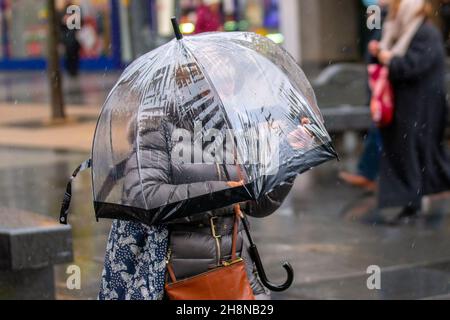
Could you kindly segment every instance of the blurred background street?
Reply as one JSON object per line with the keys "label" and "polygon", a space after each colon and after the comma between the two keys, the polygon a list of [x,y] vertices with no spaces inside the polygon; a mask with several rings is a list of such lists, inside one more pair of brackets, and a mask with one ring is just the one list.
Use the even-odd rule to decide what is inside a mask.
{"label": "blurred background street", "polygon": [[[347,185],[338,179],[340,170],[355,171],[370,122],[367,99],[367,76],[364,62],[365,8],[361,0],[224,0],[222,4],[223,21],[221,31],[252,31],[267,36],[287,49],[305,71],[315,90],[318,102],[341,157],[340,162],[327,163],[298,177],[287,201],[276,213],[265,219],[251,219],[254,236],[271,280],[282,281],[284,274],[280,264],[282,260],[290,261],[295,271],[295,284],[289,291],[272,295],[276,299],[450,299],[450,193],[425,198],[423,214],[412,224],[392,226],[366,222],[365,218],[376,208],[376,197],[374,193]],[[72,76],[65,70],[61,71],[66,120],[62,122],[52,121],[50,90],[46,68],[47,19],[46,0],[7,1],[0,0],[0,207],[34,212],[57,221],[67,181],[76,166],[89,157],[95,126],[102,104],[125,66],[135,58],[171,39],[170,15],[178,14],[184,34],[195,33],[195,11],[197,1],[83,0],[70,2],[81,6],[84,26],[80,32],[80,64],[76,76]],[[72,228],[74,261],[55,265],[56,299],[97,299],[108,233],[111,225],[109,220],[95,221],[90,173],[84,171],[74,182],[70,221]],[[81,289],[69,290],[66,286],[66,268],[73,263],[81,267]],[[380,266],[382,273],[382,290],[367,289],[367,268],[372,265]],[[444,29],[444,23],[439,15],[440,1],[432,1],[436,13],[434,22]],[[56,1],[57,10],[62,10],[65,1]],[[446,73],[447,87],[450,91],[450,73]],[[8,294],[0,289],[0,298]],[[0,214],[0,232],[3,219]]]}

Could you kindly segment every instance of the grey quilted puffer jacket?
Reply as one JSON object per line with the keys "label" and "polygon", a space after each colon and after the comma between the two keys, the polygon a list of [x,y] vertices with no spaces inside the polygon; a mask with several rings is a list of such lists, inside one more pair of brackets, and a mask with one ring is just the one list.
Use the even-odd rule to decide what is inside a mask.
{"label": "grey quilted puffer jacket", "polygon": [[[170,199],[182,199],[188,195],[205,193],[205,190],[221,190],[226,188],[227,179],[224,170],[228,171],[229,180],[239,181],[235,167],[226,168],[222,165],[210,164],[196,164],[176,163],[171,160],[171,152],[178,142],[173,143],[170,138],[173,127],[170,123],[163,121],[146,126],[146,131],[140,133],[140,173],[137,167],[136,153],[132,154],[126,165],[123,197],[125,201],[135,204],[144,199],[151,202],[152,207],[162,205]],[[169,222],[171,260],[177,280],[199,274],[221,264],[221,261],[228,260],[231,254],[231,244],[234,215],[233,205],[216,210],[208,211],[198,214],[175,219]],[[257,217],[263,217],[271,214],[279,207],[291,188],[293,183],[289,182],[281,186],[270,193],[261,201],[257,203],[249,201],[241,204],[241,210],[247,215]],[[252,287],[257,298],[264,298],[268,293],[258,279],[254,264],[249,255],[248,250],[249,245],[241,222],[237,246],[237,252],[246,262],[248,276]],[[214,224],[216,237],[213,237],[212,228]]]}

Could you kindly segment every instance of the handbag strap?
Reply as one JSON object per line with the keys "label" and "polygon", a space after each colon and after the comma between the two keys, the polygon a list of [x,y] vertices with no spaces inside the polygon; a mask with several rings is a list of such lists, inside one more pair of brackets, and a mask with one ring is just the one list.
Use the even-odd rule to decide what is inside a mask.
{"label": "handbag strap", "polygon": [[[236,250],[238,234],[239,227],[239,223],[241,218],[245,218],[241,210],[240,205],[239,203],[238,203],[234,205],[234,211],[235,215],[233,232],[232,249],[232,259],[233,261],[237,259]],[[240,166],[237,162],[236,165],[237,175],[240,181],[244,181],[244,175]],[[237,159],[237,156],[235,151],[235,159]]]}
{"label": "handbag strap", "polygon": [[167,264],[167,268],[168,272],[170,278],[173,283],[177,281],[172,265],[168,260]]}
{"label": "handbag strap", "polygon": [[61,224],[67,224],[67,220],[72,196],[72,183],[75,178],[78,174],[78,173],[87,169],[91,167],[92,163],[92,159],[88,159],[83,162],[75,169],[70,178],[67,184],[66,189],[63,200],[61,206],[60,212],[60,216],[59,220]]}
{"label": "handbag strap", "polygon": [[234,206],[234,211],[235,215],[234,220],[234,224],[232,238],[232,248],[231,257],[232,261],[236,260],[237,258],[237,244],[239,228],[240,216],[240,212],[241,212],[239,203]]}
{"label": "handbag strap", "polygon": [[[128,158],[127,158],[112,167],[107,176],[100,189],[93,198],[105,200],[108,197],[112,190],[115,184],[115,181],[123,178]],[[63,200],[61,205],[60,216],[59,220],[61,224],[67,224],[68,222],[69,209],[71,201],[72,195],[72,183],[76,176],[81,172],[87,169],[92,167],[92,159],[87,159],[78,166],[73,173],[70,178],[67,184],[66,189]]]}

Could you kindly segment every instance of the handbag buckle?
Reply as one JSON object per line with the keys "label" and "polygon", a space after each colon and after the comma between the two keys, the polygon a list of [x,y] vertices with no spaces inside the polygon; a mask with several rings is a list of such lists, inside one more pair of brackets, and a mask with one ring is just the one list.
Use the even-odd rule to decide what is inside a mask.
{"label": "handbag buckle", "polygon": [[221,235],[218,235],[216,230],[216,226],[214,222],[214,221],[219,218],[217,217],[212,217],[211,216],[210,221],[212,236],[216,239],[220,239],[221,237]]}
{"label": "handbag buckle", "polygon": [[240,258],[238,258],[234,260],[228,261],[224,261],[222,262],[223,266],[228,267],[226,266],[230,266],[232,265],[243,261],[243,259],[239,257]]}

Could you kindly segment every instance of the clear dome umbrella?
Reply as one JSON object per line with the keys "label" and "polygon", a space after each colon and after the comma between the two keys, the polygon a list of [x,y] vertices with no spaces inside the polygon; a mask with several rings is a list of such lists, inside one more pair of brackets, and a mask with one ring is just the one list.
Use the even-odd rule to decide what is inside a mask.
{"label": "clear dome umbrella", "polygon": [[295,178],[299,174],[336,156],[311,87],[301,69],[285,50],[267,38],[248,32],[212,33],[182,37],[174,20],[176,39],[140,57],[127,67],[107,98],[98,121],[92,149],[92,169],[94,204],[97,218],[114,218],[139,221],[148,225],[157,224],[246,201],[258,202],[271,192]]}
{"label": "clear dome umbrella", "polygon": [[[302,71],[287,52],[267,38],[251,33],[212,33],[176,39],[137,59],[124,72],[106,100],[99,119],[94,139],[92,154],[94,200],[97,217],[118,217],[136,219],[148,224],[160,223],[248,200],[258,201],[264,195],[308,169],[336,156],[327,132],[312,89]],[[225,181],[241,181],[242,185],[225,183]],[[166,154],[161,154],[160,143],[164,144]],[[151,170],[148,163],[163,170]],[[184,176],[183,171],[199,174]]]}

